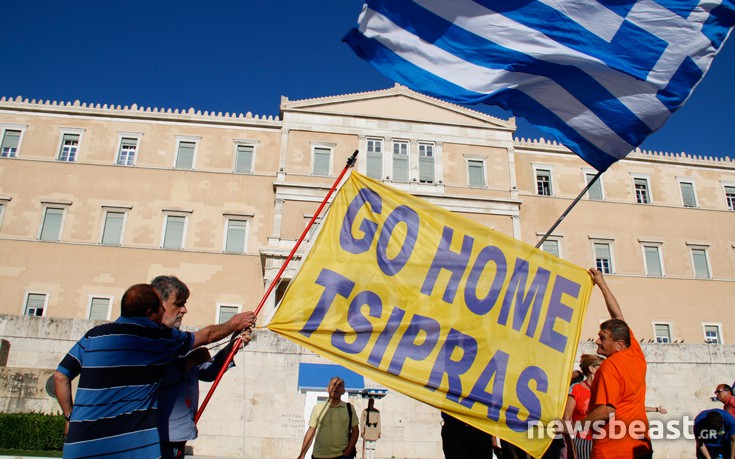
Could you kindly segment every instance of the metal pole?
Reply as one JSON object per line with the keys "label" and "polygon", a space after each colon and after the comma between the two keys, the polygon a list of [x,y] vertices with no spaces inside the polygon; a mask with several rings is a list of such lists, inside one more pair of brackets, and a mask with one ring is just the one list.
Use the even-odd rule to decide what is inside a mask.
{"label": "metal pole", "polygon": [[[267,299],[280,280],[283,273],[312,226],[315,222],[345,174],[348,170],[354,166],[358,154],[358,150],[354,150],[356,151],[348,158],[345,166],[311,219],[304,230],[265,293],[254,312],[256,317],[264,305]],[[195,416],[194,421],[196,425],[228,366],[232,361],[239,348],[242,341],[240,337],[238,337],[204,400]]]}
{"label": "metal pole", "polygon": [[540,248],[541,246],[569,213],[582,197],[591,187],[598,179],[601,176],[602,172],[598,172],[594,177],[584,188],[564,212],[557,220],[541,239],[536,245],[535,248]]}

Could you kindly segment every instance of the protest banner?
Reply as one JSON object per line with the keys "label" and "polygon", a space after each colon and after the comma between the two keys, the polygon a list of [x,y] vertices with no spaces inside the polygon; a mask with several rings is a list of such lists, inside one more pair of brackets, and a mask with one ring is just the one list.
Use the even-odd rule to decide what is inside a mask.
{"label": "protest banner", "polygon": [[435,205],[353,172],[335,197],[316,240],[267,327],[273,331],[329,359],[397,391],[431,405],[485,431],[519,446],[539,458],[550,444],[550,436],[528,434],[534,423],[545,425],[562,416],[582,323],[593,285],[586,270]]}

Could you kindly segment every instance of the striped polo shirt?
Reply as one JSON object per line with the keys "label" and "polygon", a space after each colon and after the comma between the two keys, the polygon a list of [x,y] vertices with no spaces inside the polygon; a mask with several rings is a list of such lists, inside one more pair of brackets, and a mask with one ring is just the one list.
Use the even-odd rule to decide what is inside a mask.
{"label": "striped polo shirt", "polygon": [[144,317],[121,317],[114,322],[92,328],[78,341],[61,362],[57,370],[70,378],[80,377],[62,457],[76,459],[101,457],[119,459],[127,458],[144,459],[160,457],[159,435],[157,429],[157,394],[159,382],[166,368],[176,355],[187,352],[194,342],[194,334],[160,326]]}

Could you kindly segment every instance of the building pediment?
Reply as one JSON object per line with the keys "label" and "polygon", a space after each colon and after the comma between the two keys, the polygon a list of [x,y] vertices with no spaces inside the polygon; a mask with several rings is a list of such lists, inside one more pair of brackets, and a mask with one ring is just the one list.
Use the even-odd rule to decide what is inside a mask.
{"label": "building pediment", "polygon": [[336,115],[360,118],[383,119],[416,123],[442,124],[514,131],[516,127],[514,118],[505,120],[421,94],[397,84],[393,88],[382,90],[326,97],[293,101],[283,96],[281,104],[281,116],[285,121],[289,113],[306,113],[326,115]]}

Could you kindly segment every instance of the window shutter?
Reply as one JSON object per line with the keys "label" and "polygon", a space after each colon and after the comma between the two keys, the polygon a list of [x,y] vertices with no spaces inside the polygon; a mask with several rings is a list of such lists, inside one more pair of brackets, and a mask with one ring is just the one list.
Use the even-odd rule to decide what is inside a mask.
{"label": "window shutter", "polygon": [[484,166],[482,161],[468,161],[468,165],[469,187],[485,187]]}
{"label": "window shutter", "polygon": [[382,179],[382,153],[378,152],[372,152],[368,151],[367,156],[366,166],[366,170],[367,176],[378,180]]}
{"label": "window shutter", "polygon": [[648,276],[655,276],[659,277],[662,276],[662,272],[660,260],[659,249],[658,247],[650,246],[645,246],[644,250],[647,272]]}
{"label": "window shutter", "polygon": [[328,176],[329,174],[330,159],[331,155],[331,150],[327,148],[314,148],[314,156],[313,175],[321,175]]}
{"label": "window shutter", "polygon": [[559,257],[559,246],[558,241],[554,240],[548,240],[543,243],[541,248],[543,251],[553,255]]}
{"label": "window shutter", "polygon": [[610,249],[609,244],[601,243],[595,243],[594,246],[596,259],[603,259],[610,260]]}
{"label": "window shutter", "polygon": [[706,252],[702,249],[693,249],[692,252],[695,274],[695,278],[709,278],[710,276],[709,269],[707,263]]}
{"label": "window shutter", "polygon": [[656,337],[658,342],[663,342],[667,343],[671,342],[670,327],[666,324],[656,324],[655,329]]}
{"label": "window shutter", "polygon": [[235,306],[220,306],[218,325],[226,322],[235,315],[237,314],[238,308]]}
{"label": "window shutter", "polygon": [[164,239],[163,248],[170,249],[181,249],[183,246],[183,235],[185,223],[185,217],[168,215],[167,219]]}
{"label": "window shutter", "polygon": [[43,315],[44,304],[45,306],[46,294],[36,294],[32,293],[28,295],[26,305],[26,315],[39,316]]}
{"label": "window shutter", "polygon": [[409,177],[408,170],[408,155],[402,154],[394,154],[393,159],[393,180],[397,182],[407,182]]}
{"label": "window shutter", "polygon": [[419,178],[420,182],[425,183],[434,183],[435,178],[434,175],[434,158],[429,156],[420,156],[419,159]]}
{"label": "window shutter", "polygon": [[108,312],[110,301],[108,298],[100,298],[94,297],[91,301],[90,308],[89,319],[94,320],[107,320],[108,316]]}
{"label": "window shutter", "polygon": [[40,240],[49,241],[58,241],[59,239],[63,214],[63,209],[55,208],[46,208],[40,238]]}
{"label": "window shutter", "polygon": [[[588,193],[588,199],[593,200],[601,200],[603,199],[602,195],[602,191],[600,179],[599,179],[589,188]],[[586,174],[587,184],[595,177],[595,174]]]}
{"label": "window shutter", "polygon": [[5,134],[3,139],[1,148],[2,156],[7,157],[14,157],[19,143],[20,135],[20,131],[8,130],[4,132]]}
{"label": "window shutter", "polygon": [[179,142],[176,163],[175,168],[178,169],[190,170],[193,169],[194,154],[195,148],[195,142]]}
{"label": "window shutter", "polygon": [[121,245],[122,230],[124,218],[124,213],[118,212],[106,212],[105,222],[101,244],[104,245]]}
{"label": "window shutter", "polygon": [[236,159],[235,172],[240,173],[252,173],[252,163],[254,147],[251,145],[238,145],[237,148]]}
{"label": "window shutter", "polygon": [[684,182],[680,183],[681,187],[682,198],[684,207],[696,207],[696,203],[694,191],[692,183]]}
{"label": "window shutter", "polygon": [[225,252],[230,253],[245,253],[245,243],[247,227],[247,222],[243,220],[228,220],[226,245],[225,246]]}

